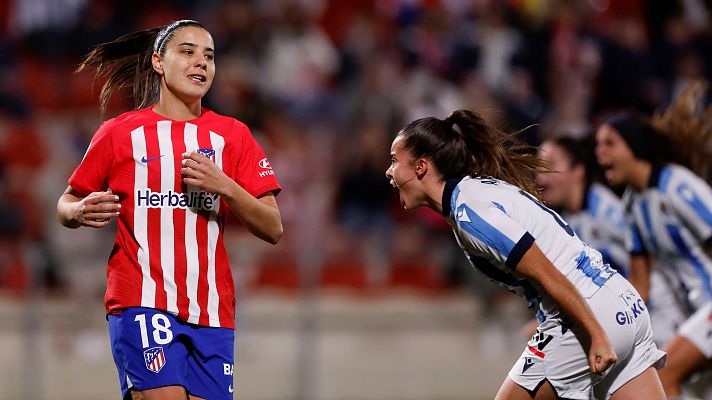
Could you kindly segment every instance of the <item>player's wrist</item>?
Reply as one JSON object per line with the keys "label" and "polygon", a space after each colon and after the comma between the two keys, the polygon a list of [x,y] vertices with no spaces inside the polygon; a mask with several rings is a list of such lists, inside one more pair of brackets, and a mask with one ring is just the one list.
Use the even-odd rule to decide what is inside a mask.
{"label": "player's wrist", "polygon": [[219,186],[219,190],[217,193],[220,197],[226,201],[231,201],[235,199],[239,196],[239,191],[240,187],[236,182],[229,178],[224,180]]}

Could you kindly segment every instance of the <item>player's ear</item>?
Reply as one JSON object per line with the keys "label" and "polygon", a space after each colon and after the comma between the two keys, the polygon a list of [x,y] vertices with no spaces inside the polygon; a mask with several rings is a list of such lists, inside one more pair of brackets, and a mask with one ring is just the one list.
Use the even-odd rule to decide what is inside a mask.
{"label": "player's ear", "polygon": [[156,71],[159,75],[163,75],[164,71],[163,70],[163,62],[158,54],[154,52],[152,55],[151,60],[154,71]]}
{"label": "player's ear", "polygon": [[426,159],[422,158],[415,161],[415,174],[420,178],[425,175],[428,169],[428,162]]}
{"label": "player's ear", "polygon": [[583,181],[586,177],[586,171],[585,167],[581,164],[578,164],[572,168],[572,172],[575,174],[576,178]]}

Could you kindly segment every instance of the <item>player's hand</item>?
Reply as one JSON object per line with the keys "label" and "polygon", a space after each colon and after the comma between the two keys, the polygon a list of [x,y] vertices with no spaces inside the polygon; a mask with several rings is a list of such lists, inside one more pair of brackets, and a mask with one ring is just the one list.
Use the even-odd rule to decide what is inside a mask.
{"label": "player's hand", "polygon": [[112,217],[118,216],[121,206],[118,202],[119,198],[110,191],[104,192],[93,192],[78,202],[75,209],[74,215],[72,219],[78,221],[81,225],[96,228],[101,228],[107,226],[110,222]]}
{"label": "player's hand", "polygon": [[588,356],[589,364],[592,372],[599,375],[602,374],[618,360],[617,356],[613,348],[607,338],[599,339],[592,339],[592,341]]}
{"label": "player's hand", "polygon": [[200,153],[196,152],[183,153],[182,167],[181,170],[182,179],[185,184],[193,186],[210,193],[221,194],[225,187],[231,180],[211,159]]}

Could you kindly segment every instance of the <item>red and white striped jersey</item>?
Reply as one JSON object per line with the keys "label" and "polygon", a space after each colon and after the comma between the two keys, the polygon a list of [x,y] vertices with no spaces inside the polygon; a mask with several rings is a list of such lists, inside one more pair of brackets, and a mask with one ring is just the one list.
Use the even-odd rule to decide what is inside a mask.
{"label": "red and white striped jersey", "polygon": [[118,196],[121,206],[115,243],[108,262],[105,304],[107,313],[129,307],[147,307],[165,310],[188,322],[205,326],[234,328],[235,312],[234,282],[223,240],[223,231],[228,205],[216,195],[183,184],[180,172],[183,152],[198,151],[209,157],[230,177],[253,196],[258,197],[268,192],[278,193],[281,189],[268,160],[246,126],[240,122],[205,109],[198,118],[187,121],[174,121],[157,114],[151,108],[125,113],[104,123],[95,134],[84,158],[69,180],[69,185],[81,195],[110,189]]}

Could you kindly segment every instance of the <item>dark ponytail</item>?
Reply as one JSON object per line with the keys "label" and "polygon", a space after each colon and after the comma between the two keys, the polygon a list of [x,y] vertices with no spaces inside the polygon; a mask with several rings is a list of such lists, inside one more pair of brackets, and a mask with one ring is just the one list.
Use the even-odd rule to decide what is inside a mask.
{"label": "dark ponytail", "polygon": [[96,78],[108,77],[100,93],[100,107],[103,113],[106,110],[109,100],[116,90],[126,87],[130,87],[134,110],[143,108],[157,101],[159,93],[160,76],[154,70],[151,62],[152,54],[156,52],[161,55],[165,54],[165,44],[169,42],[177,29],[187,26],[195,26],[205,29],[200,23],[190,20],[173,21],[162,27],[138,31],[124,35],[112,41],[100,44],[93,48],[83,59],[76,71],[94,70]]}
{"label": "dark ponytail", "polygon": [[429,158],[445,179],[468,176],[491,176],[517,186],[538,197],[538,189],[535,183],[536,174],[545,169],[542,161],[536,157],[534,149],[517,138],[515,134],[506,134],[486,124],[482,117],[476,113],[466,110],[456,110],[444,120],[431,117],[419,119],[406,126],[399,134],[404,137],[404,147],[416,158],[424,157]]}

